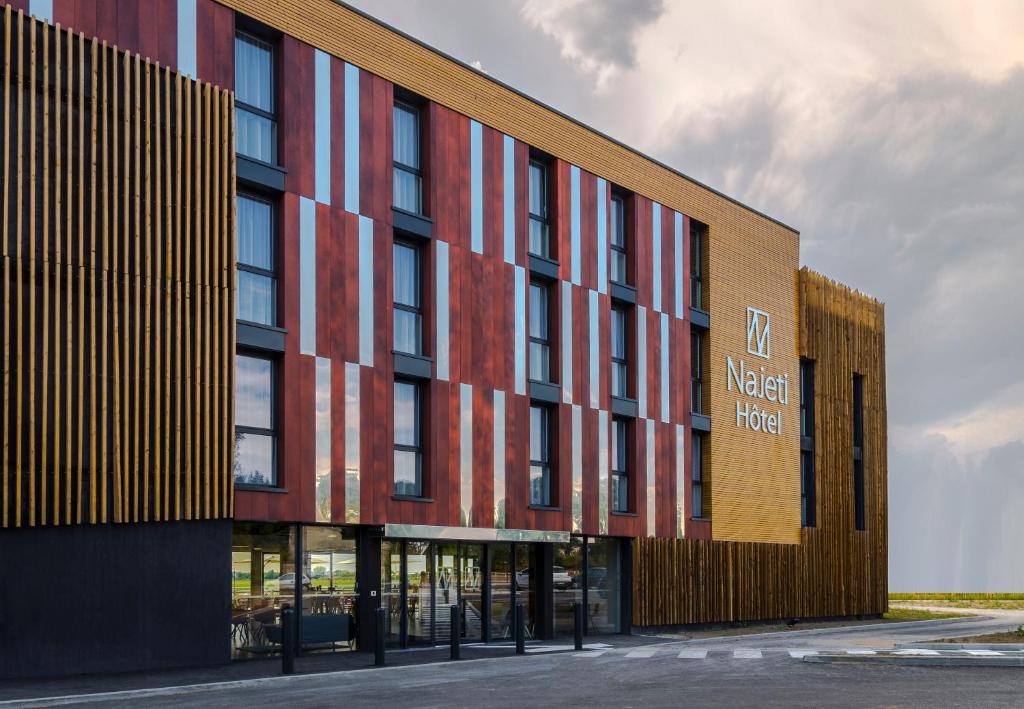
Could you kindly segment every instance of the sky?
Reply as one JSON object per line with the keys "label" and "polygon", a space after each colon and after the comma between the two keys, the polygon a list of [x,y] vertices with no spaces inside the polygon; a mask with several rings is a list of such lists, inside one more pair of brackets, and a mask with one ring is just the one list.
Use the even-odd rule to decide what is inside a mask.
{"label": "sky", "polygon": [[1024,40],[1024,4],[1018,0],[975,2],[932,0],[814,2],[718,0],[714,3],[642,0],[356,0],[354,6],[801,231],[801,262],[886,302],[889,448],[890,591],[1022,591],[1024,584]]}

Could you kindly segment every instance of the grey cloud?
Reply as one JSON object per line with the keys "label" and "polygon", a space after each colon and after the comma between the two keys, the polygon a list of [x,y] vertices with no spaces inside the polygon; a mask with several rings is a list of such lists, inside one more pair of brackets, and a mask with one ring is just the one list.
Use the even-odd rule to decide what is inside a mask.
{"label": "grey cloud", "polygon": [[664,0],[592,0],[585,3],[581,7],[566,11],[560,19],[572,28],[579,49],[589,57],[601,63],[614,65],[621,68],[633,68],[635,60],[635,43],[633,38],[638,30],[658,19],[664,11]]}

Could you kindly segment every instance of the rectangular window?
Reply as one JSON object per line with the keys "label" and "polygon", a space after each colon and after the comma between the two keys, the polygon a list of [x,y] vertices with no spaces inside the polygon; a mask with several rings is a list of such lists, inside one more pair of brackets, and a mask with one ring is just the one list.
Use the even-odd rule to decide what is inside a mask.
{"label": "rectangular window", "polygon": [[611,233],[610,237],[611,257],[611,281],[624,285],[628,283],[626,218],[625,201],[624,196],[613,194],[611,200]]}
{"label": "rectangular window", "polygon": [[416,106],[401,102],[395,102],[393,110],[393,201],[395,207],[416,214],[422,213],[421,138],[420,111]]}
{"label": "rectangular window", "polygon": [[705,310],[704,301],[704,263],[706,252],[707,227],[691,219],[690,240],[690,306],[698,309]]}
{"label": "rectangular window", "polygon": [[626,398],[628,394],[628,375],[626,334],[627,328],[627,315],[625,309],[617,306],[611,308],[611,381],[612,385],[611,392],[613,396]]}
{"label": "rectangular window", "polygon": [[856,373],[853,377],[853,437],[854,491],[855,529],[861,531],[866,529],[865,509],[864,472],[864,460],[863,387],[863,376]]}
{"label": "rectangular window", "polygon": [[692,503],[691,514],[694,519],[706,519],[706,511],[704,491],[704,459],[705,439],[703,435],[698,433],[693,433],[691,439],[691,487]]}
{"label": "rectangular window", "polygon": [[691,329],[691,351],[690,355],[691,367],[691,413],[703,414],[703,333],[696,329]]}
{"label": "rectangular window", "polygon": [[532,405],[530,409],[530,504],[537,506],[551,506],[550,427],[550,412],[547,407]]}
{"label": "rectangular window", "polygon": [[531,281],[529,291],[529,377],[535,381],[550,382],[550,357],[549,294],[547,284]]}
{"label": "rectangular window", "polygon": [[801,453],[800,463],[801,477],[801,509],[802,527],[816,527],[815,440],[814,403],[814,361],[802,359],[800,363],[800,419]]}
{"label": "rectangular window", "polygon": [[611,451],[612,463],[612,511],[617,512],[629,512],[629,487],[628,483],[629,475],[628,419],[613,418],[612,423]]}
{"label": "rectangular window", "polygon": [[237,309],[236,316],[238,320],[271,326],[276,325],[275,220],[273,204],[267,200],[251,195],[239,193],[236,200],[237,286]]}
{"label": "rectangular window", "polygon": [[423,351],[422,342],[422,274],[420,250],[412,244],[402,241],[395,241],[393,245],[393,347],[395,351],[416,355],[421,355]]}
{"label": "rectangular window", "polygon": [[395,495],[422,497],[423,493],[422,448],[422,403],[421,388],[414,383],[397,379],[394,384],[394,491]]}
{"label": "rectangular window", "polygon": [[274,46],[266,41],[245,33],[237,33],[235,37],[235,108],[236,124],[235,129],[237,153],[267,163],[277,163],[276,139],[277,125],[275,91],[276,93]]}
{"label": "rectangular window", "polygon": [[549,186],[548,165],[538,160],[531,160],[529,164],[529,253],[546,258],[550,258],[549,221]]}
{"label": "rectangular window", "polygon": [[249,355],[237,354],[235,364],[235,438],[234,477],[237,484],[250,485],[277,486],[276,462],[276,397],[275,364],[271,359]]}

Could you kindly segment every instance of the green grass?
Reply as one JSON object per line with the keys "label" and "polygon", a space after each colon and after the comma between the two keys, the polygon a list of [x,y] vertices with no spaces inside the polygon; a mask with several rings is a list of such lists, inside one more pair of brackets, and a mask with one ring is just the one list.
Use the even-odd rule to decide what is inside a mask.
{"label": "green grass", "polygon": [[1024,601],[1024,593],[891,593],[888,598],[892,601],[914,601],[927,600],[958,601],[989,600],[1005,600]]}
{"label": "green grass", "polygon": [[965,614],[953,612],[939,612],[909,608],[892,608],[882,616],[887,620],[926,620],[965,617]]}
{"label": "green grass", "polygon": [[984,644],[995,643],[1018,644],[1024,643],[1024,626],[1020,626],[1017,630],[1000,632],[989,634],[966,637],[950,638],[946,638],[940,639],[934,642],[953,643],[965,643],[970,644],[975,643]]}

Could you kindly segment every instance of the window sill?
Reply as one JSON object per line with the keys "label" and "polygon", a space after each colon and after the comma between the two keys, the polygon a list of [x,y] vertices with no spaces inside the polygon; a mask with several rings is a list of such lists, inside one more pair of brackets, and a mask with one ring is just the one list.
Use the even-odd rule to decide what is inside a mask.
{"label": "window sill", "polygon": [[693,516],[690,520],[690,521],[703,523],[707,523],[711,522],[711,518],[705,517],[701,517],[697,518]]}
{"label": "window sill", "polygon": [[637,293],[636,288],[627,284],[611,281],[610,284],[610,295],[612,299],[620,302],[635,305],[637,300]]}
{"label": "window sill", "polygon": [[240,320],[236,322],[236,346],[245,347],[275,352],[285,352],[285,336],[287,331],[282,328]]}
{"label": "window sill", "polygon": [[530,253],[529,256],[529,268],[531,276],[540,277],[552,281],[557,281],[559,278],[559,270],[560,266],[558,262],[545,257]]}
{"label": "window sill", "polygon": [[638,518],[639,514],[637,512],[619,511],[615,511],[613,510],[609,513],[613,516],[625,517]]}
{"label": "window sill", "polygon": [[398,501],[422,503],[433,503],[433,498],[422,497],[418,496],[404,495],[393,494],[391,497],[392,500]]}
{"label": "window sill", "polygon": [[528,509],[540,511],[551,512],[559,512],[563,509],[559,506],[551,506],[529,504]]}
{"label": "window sill", "polygon": [[236,491],[256,492],[278,494],[286,494],[289,492],[287,488],[267,485],[256,485],[240,483],[233,484]]}
{"label": "window sill", "polygon": [[392,206],[392,225],[394,229],[404,234],[427,240],[431,239],[433,223],[431,219],[422,214],[414,213],[396,206]]}
{"label": "window sill", "polygon": [[283,167],[246,156],[240,153],[236,153],[236,173],[237,179],[251,186],[275,192],[283,192],[285,187],[285,177],[288,171]]}

